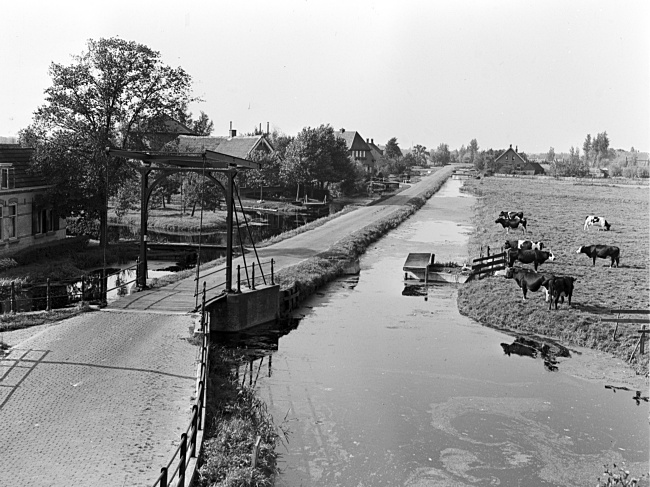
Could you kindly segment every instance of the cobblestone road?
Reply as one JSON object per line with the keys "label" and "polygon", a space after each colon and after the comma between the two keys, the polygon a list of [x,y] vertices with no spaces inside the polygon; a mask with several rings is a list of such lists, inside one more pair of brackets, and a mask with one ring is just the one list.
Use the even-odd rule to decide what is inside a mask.
{"label": "cobblestone road", "polygon": [[[188,424],[195,383],[197,348],[186,341],[194,319],[189,315],[163,315],[155,313],[115,312],[98,311],[81,315],[45,329],[20,343],[0,360],[0,429],[4,446],[0,458],[0,486],[114,486],[151,485],[170,458]],[[10,334],[5,333],[3,339],[10,342]]]}

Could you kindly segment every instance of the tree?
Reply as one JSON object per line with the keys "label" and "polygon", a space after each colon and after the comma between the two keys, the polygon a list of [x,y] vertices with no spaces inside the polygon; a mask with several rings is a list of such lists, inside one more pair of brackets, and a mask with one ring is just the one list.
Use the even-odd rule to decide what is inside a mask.
{"label": "tree", "polygon": [[438,146],[435,152],[433,150],[431,155],[434,165],[439,166],[443,166],[449,164],[451,161],[451,156],[448,144],[442,143]]}
{"label": "tree", "polygon": [[470,158],[469,162],[473,164],[476,156],[478,152],[479,147],[476,139],[472,139],[468,147]]}
{"label": "tree", "polygon": [[384,150],[384,154],[387,158],[392,159],[398,159],[402,157],[402,152],[395,137],[393,137],[387,142]]}
{"label": "tree", "polygon": [[125,180],[134,177],[134,173],[124,160],[106,157],[105,148],[134,149],[144,147],[144,128],[150,130],[160,123],[164,115],[172,117],[194,100],[190,97],[191,77],[181,68],[172,68],[163,64],[159,53],[143,45],[117,38],[102,39],[98,41],[88,40],[88,50],[73,58],[74,62],[68,66],[52,63],[49,70],[53,85],[46,89],[46,103],[35,111],[32,125],[20,132],[21,144],[36,148],[31,169],[46,177],[54,186],[48,193],[48,199],[60,215],[73,215],[83,212],[88,216],[100,219],[100,240],[106,242],[108,196],[114,196]]}
{"label": "tree", "polygon": [[346,142],[335,135],[333,128],[329,125],[322,125],[317,128],[306,127],[290,142],[286,149],[285,158],[280,164],[280,179],[287,184],[318,184],[321,189],[325,188],[331,183],[339,183],[352,175],[356,175],[356,169],[354,163],[349,159]]}
{"label": "tree", "polygon": [[419,144],[417,144],[413,149],[413,154],[417,161],[417,165],[423,166],[427,165],[427,154],[426,147]]}
{"label": "tree", "polygon": [[550,163],[554,161],[555,159],[555,152],[553,147],[550,147],[546,157],[546,161]]}

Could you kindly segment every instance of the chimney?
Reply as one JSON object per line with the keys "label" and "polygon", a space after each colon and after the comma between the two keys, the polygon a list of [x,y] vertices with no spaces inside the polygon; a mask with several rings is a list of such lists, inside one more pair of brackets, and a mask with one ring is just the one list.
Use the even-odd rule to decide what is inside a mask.
{"label": "chimney", "polygon": [[367,143],[369,143],[369,139],[367,137],[366,142]]}
{"label": "chimney", "polygon": [[374,144],[374,139],[371,138],[371,143]]}
{"label": "chimney", "polygon": [[270,132],[269,131],[269,123],[267,120],[267,130],[266,132],[268,136]]}
{"label": "chimney", "polygon": [[340,131],[341,134],[345,133],[345,129],[343,128],[341,128]]}
{"label": "chimney", "polygon": [[512,144],[510,144],[509,148],[512,149]]}
{"label": "chimney", "polygon": [[229,136],[232,137],[236,137],[236,129],[233,129],[232,126],[232,122],[231,120],[230,125]]}

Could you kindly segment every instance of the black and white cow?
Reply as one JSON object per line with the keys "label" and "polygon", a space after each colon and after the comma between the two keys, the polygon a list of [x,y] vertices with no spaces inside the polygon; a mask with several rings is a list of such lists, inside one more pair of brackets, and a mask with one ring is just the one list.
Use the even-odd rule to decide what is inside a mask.
{"label": "black and white cow", "polygon": [[523,300],[526,301],[527,291],[535,292],[543,288],[545,292],[545,300],[548,301],[549,297],[548,282],[555,277],[550,274],[539,274],[528,269],[510,267],[506,269],[505,277],[514,279],[523,292]]}
{"label": "black and white cow", "polygon": [[533,242],[529,240],[510,240],[505,242],[504,247],[505,250],[512,249],[533,250],[535,249],[542,250],[545,245],[541,242]]}
{"label": "black and white cow", "polygon": [[611,226],[604,217],[591,215],[586,217],[584,224],[584,232],[591,226],[595,225],[599,227],[599,230],[609,231]]}
{"label": "black and white cow", "polygon": [[500,224],[501,224],[503,228],[506,228],[508,234],[510,228],[515,229],[521,226],[525,234],[526,232],[527,219],[508,219],[500,217],[494,222]]}
{"label": "black and white cow", "polygon": [[616,264],[616,268],[619,266],[620,250],[618,246],[600,245],[591,245],[587,246],[580,246],[577,251],[578,254],[583,253],[593,259],[593,265],[595,265],[597,257],[605,259],[609,257],[611,259],[610,268]]}
{"label": "black and white cow", "polygon": [[517,219],[524,219],[524,213],[520,211],[519,212],[511,211],[501,211],[499,214],[499,218],[510,219],[510,220]]}
{"label": "black and white cow", "polygon": [[544,286],[548,288],[547,296],[550,296],[550,301],[548,298],[549,306],[549,311],[554,301],[556,311],[558,308],[558,299],[562,304],[564,300],[565,295],[568,300],[568,305],[571,306],[571,299],[574,288],[574,284],[577,280],[575,277],[563,276],[561,277],[554,277],[546,281]]}
{"label": "black and white cow", "polygon": [[512,249],[508,251],[508,267],[513,267],[515,260],[525,264],[533,264],[536,272],[539,265],[547,261],[554,261],[555,258],[551,251],[533,250],[514,250]]}

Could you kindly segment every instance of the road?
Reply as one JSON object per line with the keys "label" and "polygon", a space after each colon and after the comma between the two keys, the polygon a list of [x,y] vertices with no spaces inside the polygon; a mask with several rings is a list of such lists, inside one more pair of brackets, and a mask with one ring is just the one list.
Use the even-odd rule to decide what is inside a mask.
{"label": "road", "polygon": [[[0,425],[4,446],[0,461],[0,485],[4,487],[77,486],[152,486],[162,467],[167,464],[188,424],[195,383],[197,348],[187,342],[196,317],[192,312],[195,304],[193,278],[188,278],[171,285],[134,294],[117,301],[104,310],[86,313],[58,323],[3,334],[1,339],[12,347],[0,360]],[[340,239],[397,210],[411,197],[436,180],[449,174],[451,169],[444,169],[445,175],[435,174],[377,205],[359,208],[319,227],[261,250],[260,259],[275,259],[277,269],[296,264],[329,248]]]}

